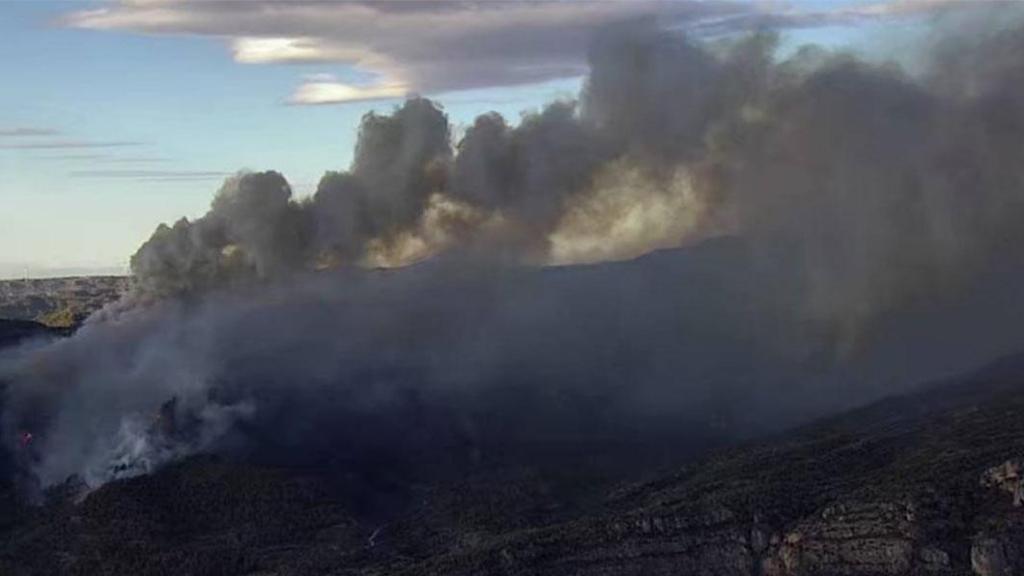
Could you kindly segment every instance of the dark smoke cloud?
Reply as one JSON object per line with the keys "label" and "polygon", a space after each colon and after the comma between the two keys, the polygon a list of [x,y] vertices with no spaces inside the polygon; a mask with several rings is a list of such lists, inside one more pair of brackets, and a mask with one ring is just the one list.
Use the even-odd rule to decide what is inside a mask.
{"label": "dark smoke cloud", "polygon": [[[1020,75],[1024,68],[1022,29],[1000,34],[975,49],[1000,61],[983,80],[961,72],[959,59],[937,61],[922,82],[893,66],[873,66],[841,56],[827,58],[808,73],[777,69],[777,83],[751,118],[734,118],[713,135],[702,169],[705,194],[723,197],[735,229],[759,245],[789,245],[803,266],[802,290],[809,319],[837,321],[850,336],[876,317],[899,308],[914,299],[933,297],[968,285],[973,275],[996,260],[1019,262],[1019,252],[1012,247],[1020,240],[1024,175],[1020,148],[1010,144],[1024,137]],[[1007,35],[1017,40],[1016,60],[1006,58]],[[972,86],[972,96],[950,87],[963,82]]]}
{"label": "dark smoke cloud", "polygon": [[[271,277],[277,269],[318,267],[365,262],[414,237],[428,253],[449,249],[529,262],[551,260],[551,237],[582,198],[593,197],[602,177],[628,164],[642,167],[653,178],[671,181],[673,170],[701,156],[707,131],[753,98],[764,81],[774,45],[771,35],[757,35],[715,55],[672,34],[656,32],[649,23],[617,27],[603,36],[592,52],[592,73],[582,96],[582,109],[574,102],[554,102],[538,112],[527,114],[513,127],[497,114],[480,115],[454,148],[447,116],[433,103],[423,98],[410,99],[390,116],[370,114],[363,119],[351,170],[325,174],[311,202],[292,199],[286,182],[271,174],[241,174],[224,185],[207,216],[171,234],[162,229],[136,254],[133,268],[143,288],[162,296],[207,287],[237,270],[249,276]],[[651,188],[664,195],[675,193],[666,183],[653,180]],[[238,227],[254,228],[247,234]]]}
{"label": "dark smoke cloud", "polygon": [[161,297],[200,291],[226,283],[281,277],[295,271],[358,261],[364,255],[371,240],[386,240],[416,225],[426,208],[431,195],[443,187],[446,170],[451,158],[449,126],[446,116],[432,103],[424,99],[411,99],[391,116],[366,115],[361,127],[351,172],[325,174],[312,200],[296,200],[286,179],[276,172],[243,173],[227,180],[213,200],[209,213],[194,222],[183,219],[171,227],[162,225],[131,259],[132,270],[144,295]]}
{"label": "dark smoke cloud", "polygon": [[[688,42],[681,42],[677,34],[652,31],[648,25],[630,25],[617,28],[600,37],[591,50],[591,70],[583,95],[585,121],[600,128],[609,139],[640,159],[668,163],[677,163],[692,159],[701,152],[705,134],[710,126],[736,109],[736,94],[731,94],[732,84],[752,68],[767,69],[774,45],[770,36],[755,36],[735,47],[736,55],[727,54],[718,57],[702,47]],[[760,78],[751,78],[747,89],[754,89],[763,83]],[[751,98],[749,93],[740,97]]]}
{"label": "dark smoke cloud", "polygon": [[426,99],[414,99],[408,101],[390,117],[370,114],[363,119],[352,168],[352,175],[365,184],[365,191],[356,210],[365,219],[359,226],[365,238],[388,237],[415,224],[425,209],[430,195],[442,189],[447,165],[451,159],[450,132],[447,118],[436,106]]}
{"label": "dark smoke cloud", "polygon": [[[91,483],[144,471],[196,450],[217,450],[280,461],[323,459],[354,470],[387,453],[393,462],[457,460],[467,465],[545,443],[596,446],[602,442],[667,438],[679,450],[687,438],[756,433],[970,366],[1024,346],[1019,240],[1024,220],[1024,28],[1004,14],[997,27],[987,20],[970,39],[944,35],[929,65],[913,72],[811,47],[779,62],[771,33],[701,45],[639,25],[611,29],[591,50],[591,72],[579,102],[555,102],[512,125],[495,113],[480,116],[454,145],[446,114],[427,99],[411,99],[391,114],[365,117],[350,170],[326,173],[313,198],[296,199],[284,177],[274,172],[240,174],[226,181],[203,218],[160,227],[132,258],[137,292],[95,317],[72,338],[41,349],[18,351],[0,364],[0,378],[8,382],[3,423],[10,439],[23,428],[37,431],[33,468],[45,484],[79,473]],[[638,260],[582,266],[536,266],[624,259],[668,247]]]}
{"label": "dark smoke cloud", "polygon": [[509,127],[499,115],[482,115],[467,132],[460,145],[453,178],[452,196],[475,207],[493,212],[507,220],[508,224],[504,227],[512,248],[522,250],[526,259],[542,259],[547,251],[547,238],[556,227],[571,200],[588,189],[595,171],[612,156],[609,148],[592,128],[579,120],[575,113],[575,105],[568,103],[554,103],[538,113],[525,116],[519,126]]}

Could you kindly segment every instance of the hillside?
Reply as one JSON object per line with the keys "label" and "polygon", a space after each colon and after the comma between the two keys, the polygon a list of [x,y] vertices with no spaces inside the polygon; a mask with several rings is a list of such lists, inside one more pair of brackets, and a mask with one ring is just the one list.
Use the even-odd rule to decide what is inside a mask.
{"label": "hillside", "polygon": [[0,319],[30,320],[57,327],[70,327],[78,324],[93,312],[120,297],[130,287],[130,278],[125,276],[85,276],[78,277],[7,280],[0,281]]}
{"label": "hillside", "polygon": [[69,333],[67,329],[52,327],[28,320],[10,320],[0,318],[0,348],[11,346],[28,339],[42,337],[66,336]]}
{"label": "hillside", "polygon": [[1024,569],[1024,510],[1014,505],[1020,497],[1019,458],[1024,455],[1024,357],[1012,357],[970,376],[932,385],[753,444],[720,451],[672,473],[650,476],[638,469],[634,482],[604,483],[593,471],[567,463],[561,470],[472,467],[465,476],[404,487],[408,494],[385,516],[353,482],[321,470],[268,468],[211,457],[196,457],[168,467],[156,474],[109,483],[77,502],[54,491],[47,506],[31,509],[4,537],[0,555],[0,574],[43,574],[447,574],[655,575],[662,574],[957,574],[1007,574]]}

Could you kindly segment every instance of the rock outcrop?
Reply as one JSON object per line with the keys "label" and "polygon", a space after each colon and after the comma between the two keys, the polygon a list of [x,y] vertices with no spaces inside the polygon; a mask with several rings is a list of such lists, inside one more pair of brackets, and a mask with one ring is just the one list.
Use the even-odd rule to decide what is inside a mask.
{"label": "rock outcrop", "polygon": [[1006,461],[999,465],[989,468],[983,473],[980,483],[982,487],[994,487],[1011,494],[1014,507],[1020,507],[1024,501],[1024,488],[1022,474],[1022,465],[1020,459],[1015,458]]}

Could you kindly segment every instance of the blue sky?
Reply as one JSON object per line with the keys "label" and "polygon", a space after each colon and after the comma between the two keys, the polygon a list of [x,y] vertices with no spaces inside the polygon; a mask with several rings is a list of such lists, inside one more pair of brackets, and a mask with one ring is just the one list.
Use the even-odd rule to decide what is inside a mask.
{"label": "blue sky", "polygon": [[[33,0],[0,3],[0,66],[4,80],[0,106],[0,276],[59,274],[66,271],[123,269],[132,251],[159,223],[202,214],[224,175],[242,169],[274,169],[283,172],[299,194],[310,194],[323,171],[348,167],[360,117],[369,110],[389,111],[399,100],[393,99],[306,105],[291,103],[314,75],[328,84],[359,83],[376,74],[439,99],[457,127],[482,112],[495,109],[510,118],[553,99],[574,96],[580,84],[572,45],[533,83],[510,74],[473,83],[472,67],[464,77],[452,72],[442,51],[421,60],[398,44],[377,69],[356,68],[330,54],[339,49],[327,37],[317,45],[322,52],[300,63],[283,54],[255,64],[232,41],[251,32],[229,28],[222,30],[150,30],[148,20],[122,22],[117,12],[102,15],[105,21],[68,24],[66,16],[97,8],[119,7],[117,2],[53,2]],[[795,28],[786,35],[788,47],[805,42],[863,45],[870,28],[845,24]],[[833,10],[841,4],[811,2],[800,8]],[[46,132],[29,136],[24,130]]]}

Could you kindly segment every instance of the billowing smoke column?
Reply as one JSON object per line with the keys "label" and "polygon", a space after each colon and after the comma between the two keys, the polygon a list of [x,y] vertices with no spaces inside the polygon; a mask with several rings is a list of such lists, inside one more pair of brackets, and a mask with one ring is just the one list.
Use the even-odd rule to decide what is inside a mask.
{"label": "billowing smoke column", "polygon": [[[540,263],[557,260],[551,243],[573,212],[580,227],[588,202],[608,203],[607,189],[622,172],[635,171],[649,196],[679,196],[681,171],[707,154],[706,134],[750,103],[765,82],[775,41],[769,36],[755,36],[716,56],[674,34],[660,33],[646,26],[611,31],[594,45],[592,73],[581,103],[556,102],[511,126],[496,112],[478,117],[453,149],[448,119],[436,105],[424,98],[410,99],[391,116],[367,115],[362,123],[351,170],[326,173],[312,199],[293,200],[287,182],[277,173],[241,174],[225,183],[204,218],[161,227],[133,258],[132,265],[142,291],[157,296],[191,293],[234,281],[278,277],[296,270],[370,263],[400,264],[425,255],[450,251],[485,259]],[[620,186],[612,193],[635,205],[649,199],[628,197],[637,193]],[[650,245],[636,245],[616,257],[636,256],[650,249]],[[602,220],[616,220],[629,206],[598,216]],[[568,261],[595,259],[584,253],[562,259]],[[682,237],[669,238],[669,245],[678,245]]]}
{"label": "billowing smoke column", "polygon": [[[969,41],[947,40],[932,51],[937,57],[915,73],[811,47],[779,61],[771,34],[705,45],[640,25],[611,30],[593,44],[590,75],[578,102],[556,102],[512,125],[495,112],[478,117],[454,145],[447,116],[428,99],[412,98],[390,115],[366,115],[350,171],[326,173],[312,198],[296,199],[284,177],[274,172],[240,174],[224,183],[205,217],[160,227],[131,260],[137,288],[124,301],[96,316],[72,338],[41,348],[18,349],[0,363],[0,377],[8,382],[3,423],[12,444],[19,430],[33,430],[33,469],[45,485],[77,473],[91,483],[146,471],[195,450],[217,450],[277,461],[314,460],[360,471],[387,462],[479,462],[541,445],[603,446],[668,438],[676,449],[715,434],[731,436],[769,429],[926,378],[961,370],[1024,345],[1020,234],[1024,227],[1024,31],[1007,12],[999,27],[980,26]],[[626,260],[661,248],[677,248],[630,261],[581,266],[536,266]]]}
{"label": "billowing smoke column", "polygon": [[451,160],[448,120],[429,100],[410,100],[391,117],[368,115],[362,125],[354,163],[350,173],[326,173],[311,201],[296,202],[285,178],[276,172],[241,174],[226,181],[214,199],[209,214],[193,222],[182,219],[172,227],[162,225],[131,259],[133,271],[143,292],[160,297],[201,291],[227,283],[285,276],[295,271],[325,265],[356,262],[364,256],[371,241],[386,242],[416,226],[426,209],[431,195],[443,188],[446,166]]}

